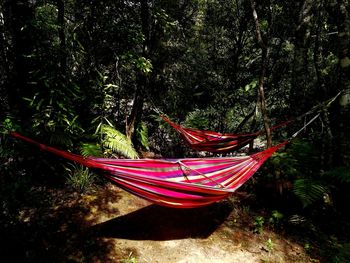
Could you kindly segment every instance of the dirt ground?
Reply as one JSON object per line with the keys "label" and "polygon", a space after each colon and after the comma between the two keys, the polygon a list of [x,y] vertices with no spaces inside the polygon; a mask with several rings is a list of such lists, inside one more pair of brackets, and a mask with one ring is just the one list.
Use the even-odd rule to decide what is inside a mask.
{"label": "dirt ground", "polygon": [[250,214],[249,207],[242,205],[236,196],[218,203],[197,209],[175,209],[160,207],[149,203],[122,190],[109,183],[85,194],[81,194],[64,189],[32,188],[32,195],[41,201],[25,208],[20,213],[19,224],[16,228],[9,232],[6,244],[2,246],[5,252],[0,254],[0,262],[125,262],[144,263],[142,262],[177,263],[220,262],[224,263],[247,262],[319,262],[309,258],[301,245],[279,233],[264,228],[260,235],[252,231],[254,220]]}

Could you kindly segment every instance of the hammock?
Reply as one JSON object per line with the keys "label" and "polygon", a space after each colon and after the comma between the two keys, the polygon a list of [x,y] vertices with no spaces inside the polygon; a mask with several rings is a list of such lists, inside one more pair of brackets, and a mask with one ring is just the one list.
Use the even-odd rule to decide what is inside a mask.
{"label": "hammock", "polygon": [[[241,148],[247,145],[264,132],[265,131],[259,131],[254,133],[244,134],[238,134],[220,133],[212,131],[201,130],[190,128],[186,128],[178,124],[173,122],[163,115],[160,116],[175,129],[180,135],[190,148],[199,151],[206,151],[214,153],[223,153],[233,151]],[[291,120],[277,125],[270,128],[271,131],[286,125],[293,121]]]}
{"label": "hammock", "polygon": [[86,157],[61,150],[40,143],[12,131],[11,135],[15,137],[36,145],[42,149],[90,168],[101,170],[106,177],[123,189],[133,194],[156,204],[170,207],[181,208],[191,208],[203,206],[223,199],[231,194],[251,177],[268,158],[277,150],[289,141],[286,141],[268,149],[249,156],[240,157],[208,158],[168,159],[112,159],[104,158]]}

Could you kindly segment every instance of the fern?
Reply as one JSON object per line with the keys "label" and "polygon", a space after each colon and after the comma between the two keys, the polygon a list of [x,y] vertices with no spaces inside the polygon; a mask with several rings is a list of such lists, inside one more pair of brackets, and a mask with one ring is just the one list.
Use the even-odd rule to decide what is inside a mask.
{"label": "fern", "polygon": [[301,139],[294,139],[291,146],[290,150],[288,150],[288,152],[297,162],[293,164],[293,165],[303,177],[313,177],[314,175],[319,173],[319,163],[318,156],[320,156],[316,149],[315,145],[305,140]]}
{"label": "fern", "polygon": [[72,146],[73,144],[72,140],[71,139],[68,135],[63,132],[59,131],[55,131],[51,133],[50,134],[50,144],[54,144],[66,146]]}
{"label": "fern", "polygon": [[132,142],[123,134],[114,128],[110,126],[103,124],[102,123],[100,130],[103,136],[102,143],[103,146],[113,151],[123,155],[128,158],[134,159],[138,158],[138,155],[132,144]]}
{"label": "fern", "polygon": [[83,156],[88,157],[86,156],[102,157],[103,155],[103,153],[100,145],[91,143],[82,143],[80,147],[80,151]]}
{"label": "fern", "polygon": [[335,254],[332,258],[331,262],[334,263],[338,263],[349,262],[350,256],[350,243],[344,243],[342,244],[336,244],[335,249]]}
{"label": "fern", "polygon": [[324,173],[325,176],[329,176],[335,179],[339,182],[344,183],[350,183],[350,168],[346,167],[337,167],[333,169]]}
{"label": "fern", "polygon": [[317,181],[316,180],[308,179],[298,179],[294,181],[293,191],[295,195],[299,198],[302,203],[304,207],[306,207],[314,203],[319,200],[323,199],[324,195],[328,193],[328,188],[323,185]]}
{"label": "fern", "polygon": [[185,125],[188,127],[200,129],[209,129],[209,123],[208,118],[209,117],[205,116],[205,113],[199,110],[195,110],[195,111],[189,113],[187,117],[186,118]]}

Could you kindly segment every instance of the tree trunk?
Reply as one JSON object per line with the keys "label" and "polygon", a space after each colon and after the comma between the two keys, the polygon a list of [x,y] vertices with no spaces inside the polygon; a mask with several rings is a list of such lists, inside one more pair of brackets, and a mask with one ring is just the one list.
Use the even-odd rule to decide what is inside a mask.
{"label": "tree trunk", "polygon": [[308,103],[307,96],[309,92],[308,89],[313,88],[310,84],[314,79],[310,79],[312,75],[309,69],[309,63],[308,52],[310,45],[312,21],[314,14],[314,7],[319,5],[319,0],[304,0],[301,8],[299,13],[298,24],[295,33],[295,38],[294,59],[293,64],[291,85],[290,98],[291,111],[297,115],[309,108]]}
{"label": "tree trunk", "polygon": [[264,87],[266,74],[268,65],[269,55],[270,54],[268,46],[264,42],[262,38],[258,16],[255,8],[256,4],[254,0],[251,0],[251,6],[253,14],[253,17],[255,25],[255,30],[257,41],[261,49],[262,53],[262,59],[261,72],[259,78],[258,88],[259,98],[259,104],[263,118],[265,131],[266,135],[267,144],[267,148],[272,147],[272,139],[270,127],[270,121],[267,112]]}
{"label": "tree trunk", "polygon": [[0,91],[2,95],[0,99],[0,111],[3,112],[7,111],[9,109],[7,92],[5,91],[4,86],[7,85],[7,80],[10,74],[8,56],[7,57],[8,43],[9,39],[8,38],[7,31],[5,27],[4,14],[4,3],[0,4]]}
{"label": "tree trunk", "polygon": [[[135,127],[137,127],[141,119],[144,101],[143,96],[145,91],[146,93],[148,89],[148,78],[145,73],[139,72],[138,80],[137,85],[134,96],[132,109],[126,123],[126,134],[129,139],[132,139],[134,133]],[[141,6],[141,20],[142,32],[145,38],[143,45],[142,56],[146,58],[149,56],[150,36],[150,24],[149,20],[150,14],[148,3],[148,0],[140,0]]]}
{"label": "tree trunk", "polygon": [[8,103],[11,107],[12,110],[23,123],[27,122],[31,115],[30,111],[25,106],[23,102],[23,97],[28,97],[32,95],[30,86],[28,86],[28,82],[30,82],[30,72],[34,69],[29,55],[33,53],[33,46],[34,38],[31,27],[33,16],[34,18],[34,12],[29,1],[23,1],[8,1],[4,2],[4,10],[3,14],[4,24],[8,30],[8,34],[10,38],[9,43],[9,50],[8,54],[10,54],[9,60],[12,61],[11,68],[6,85],[6,91],[8,99]]}
{"label": "tree trunk", "polygon": [[135,93],[134,98],[132,109],[130,114],[127,120],[126,127],[126,134],[127,138],[132,139],[133,133],[134,135],[135,128],[141,117],[142,113],[143,104],[144,100],[143,101],[143,96],[139,89],[137,89]]}
{"label": "tree trunk", "polygon": [[335,145],[339,145],[335,155],[335,163],[338,165],[350,167],[350,124],[349,120],[350,112],[350,43],[350,15],[346,5],[347,1],[341,0],[331,0],[328,6],[328,11],[335,21],[338,29],[338,37],[337,41],[338,47],[339,69],[339,79],[338,84],[339,90],[344,90],[339,99],[334,118],[336,119],[334,132],[335,138]]}
{"label": "tree trunk", "polygon": [[[256,105],[255,105],[251,112],[249,112],[239,124],[234,131],[234,133],[239,133],[247,122],[254,116],[255,116],[256,109]],[[255,131],[253,130],[251,129],[251,131]]]}
{"label": "tree trunk", "polygon": [[62,0],[57,0],[57,7],[58,11],[57,18],[57,23],[59,27],[58,30],[58,35],[60,43],[59,58],[59,66],[62,76],[64,76],[66,72],[66,60],[67,62],[66,55],[66,48],[65,29],[65,21],[64,23],[65,10],[64,1]]}

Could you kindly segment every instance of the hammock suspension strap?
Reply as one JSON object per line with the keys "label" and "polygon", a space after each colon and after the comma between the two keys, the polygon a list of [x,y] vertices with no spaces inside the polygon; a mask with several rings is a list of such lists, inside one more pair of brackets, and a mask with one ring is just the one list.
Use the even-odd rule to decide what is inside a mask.
{"label": "hammock suspension strap", "polygon": [[304,125],[304,126],[292,135],[288,140],[289,141],[294,138],[304,130],[313,122],[320,116],[320,113],[319,113],[316,115],[310,120],[305,124]]}
{"label": "hammock suspension strap", "polygon": [[195,169],[191,168],[183,163],[181,160],[178,160],[177,163],[178,163],[180,168],[184,173],[184,177],[190,182],[191,182],[189,178],[188,178],[186,173],[183,169],[182,167],[185,167],[186,170],[193,171],[198,174],[202,176],[212,182],[216,184],[215,185],[219,186],[219,187],[224,189],[225,188],[224,186],[213,179],[200,172]]}

